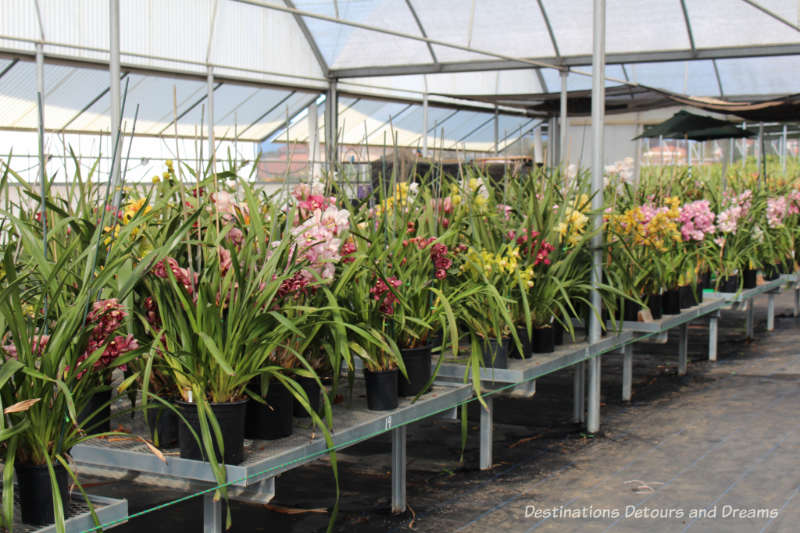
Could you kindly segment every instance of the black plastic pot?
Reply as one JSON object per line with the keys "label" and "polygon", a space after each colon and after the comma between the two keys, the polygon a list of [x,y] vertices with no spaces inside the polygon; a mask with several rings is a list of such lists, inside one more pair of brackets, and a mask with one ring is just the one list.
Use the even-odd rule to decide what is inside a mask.
{"label": "black plastic pot", "polygon": [[700,275],[699,281],[698,285],[700,289],[708,289],[713,288],[711,282],[711,275],[710,271],[706,271]]}
{"label": "black plastic pot", "polygon": [[685,309],[691,307],[693,304],[693,299],[691,293],[691,288],[689,285],[685,285],[678,288],[679,294],[679,304],[681,309]]}
{"label": "black plastic pot", "polygon": [[531,340],[528,335],[527,327],[517,327],[517,332],[523,352],[521,354],[512,338],[509,341],[509,356],[514,359],[524,359],[530,356],[532,350]]}
{"label": "black plastic pot", "polygon": [[733,275],[732,276],[724,277],[720,279],[718,287],[720,292],[734,293],[739,291],[739,275]]}
{"label": "black plastic pot", "polygon": [[[53,497],[49,471],[46,464],[42,465],[25,464],[15,463],[22,522],[31,525],[47,525],[55,522]],[[69,497],[68,490],[68,474],[63,465],[58,464],[53,465],[62,503],[65,509]]]}
{"label": "black plastic pot", "polygon": [[781,269],[781,273],[786,274],[791,274],[794,272],[795,268],[794,260],[792,258],[788,258],[781,263],[782,268]]}
{"label": "black plastic pot", "polygon": [[662,293],[652,294],[648,296],[647,301],[648,307],[650,311],[651,315],[653,319],[660,319],[662,316]]}
{"label": "black plastic pot", "polygon": [[535,327],[533,331],[533,353],[552,353],[555,349],[555,333],[553,325],[548,325],[540,328]]}
{"label": "black plastic pot", "polygon": [[398,407],[398,379],[400,374],[398,369],[387,370],[375,372],[364,369],[366,385],[367,404],[369,410],[380,411],[392,410]]}
{"label": "black plastic pot", "polygon": [[751,289],[756,287],[757,283],[757,271],[754,269],[746,269],[743,273],[743,289]]}
{"label": "black plastic pot", "polygon": [[154,401],[148,407],[144,414],[145,419],[150,431],[151,439],[158,448],[171,448],[175,446],[178,441],[180,419],[174,411],[163,405]]}
{"label": "black plastic pot", "polygon": [[703,290],[699,283],[695,286],[689,285],[690,296],[690,302],[692,306],[700,305],[703,301]]}
{"label": "black plastic pot", "polygon": [[780,263],[777,263],[773,265],[768,265],[764,268],[763,275],[765,281],[772,281],[779,278],[781,267]]}
{"label": "black plastic pot", "polygon": [[640,305],[636,303],[626,299],[624,302],[624,309],[623,320],[625,321],[634,322],[638,321],[638,314],[640,309]]}
{"label": "black plastic pot", "polygon": [[[219,425],[223,437],[224,455],[220,452],[216,437],[213,432],[211,436],[217,460],[221,461],[227,464],[240,464],[244,458],[244,446],[243,448],[245,420],[247,408],[247,400],[237,402],[223,403],[211,403],[210,407]],[[196,440],[185,423],[179,424],[179,435],[180,457],[185,459],[206,460],[205,449],[202,445],[202,438],[196,403],[177,401],[181,414],[198,436],[200,443]]]}
{"label": "black plastic pot", "polygon": [[486,368],[506,369],[508,366],[508,356],[511,344],[511,337],[503,337],[500,343],[494,338],[485,339],[482,347],[483,363]]}
{"label": "black plastic pot", "polygon": [[679,289],[666,290],[662,295],[662,315],[673,315],[680,314],[680,294]]}
{"label": "black plastic pot", "polygon": [[109,390],[98,392],[93,395],[86,406],[78,413],[78,422],[88,434],[110,432],[110,423],[111,411],[110,404],[112,392],[109,388]]}
{"label": "black plastic pot", "polygon": [[245,438],[272,440],[290,436],[293,431],[293,421],[294,397],[284,385],[276,381],[272,381],[264,398],[266,404],[250,399],[247,403],[244,433]]}
{"label": "black plastic pot", "polygon": [[557,321],[553,323],[554,333],[554,343],[556,346],[564,344],[564,338],[565,328]]}
{"label": "black plastic pot", "polygon": [[[302,376],[299,376],[294,379],[303,389],[308,397],[310,406],[314,412],[319,413],[321,405],[321,388],[314,378]],[[293,399],[293,413],[295,417],[305,418],[310,417],[309,412],[303,407],[297,399]]]}
{"label": "black plastic pot", "polygon": [[407,375],[407,378],[401,374],[398,377],[398,394],[403,397],[414,396],[424,391],[431,377],[431,344],[423,347],[400,349]]}

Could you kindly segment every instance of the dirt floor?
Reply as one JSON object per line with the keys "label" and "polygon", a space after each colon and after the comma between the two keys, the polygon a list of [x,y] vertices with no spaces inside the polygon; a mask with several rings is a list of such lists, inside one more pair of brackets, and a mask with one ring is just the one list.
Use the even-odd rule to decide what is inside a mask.
{"label": "dirt floor", "polygon": [[[707,361],[707,319],[690,325],[688,376],[677,376],[677,330],[666,345],[636,344],[632,402],[621,402],[621,355],[605,355],[602,362],[601,432],[590,436],[570,420],[572,413],[572,369],[561,371],[538,381],[533,399],[495,399],[494,466],[490,471],[478,470],[478,404],[469,405],[469,435],[461,462],[461,425],[456,421],[435,418],[408,427],[408,512],[398,515],[390,514],[390,438],[380,437],[339,452],[340,508],[334,531],[361,533],[381,532],[592,531],[797,531],[800,518],[800,471],[797,458],[800,447],[800,329],[800,319],[792,317],[790,292],[776,298],[776,331],[766,332],[766,295],[757,299],[755,341],[746,343],[743,311],[724,311],[720,323],[719,362]],[[276,482],[277,494],[269,506],[232,503],[232,532],[325,532],[336,490],[328,461],[324,459],[281,475]],[[202,498],[192,498],[130,520],[113,531],[160,533],[198,532],[202,529]],[[93,486],[93,493],[128,498],[131,514],[187,495],[176,491],[116,481]]]}

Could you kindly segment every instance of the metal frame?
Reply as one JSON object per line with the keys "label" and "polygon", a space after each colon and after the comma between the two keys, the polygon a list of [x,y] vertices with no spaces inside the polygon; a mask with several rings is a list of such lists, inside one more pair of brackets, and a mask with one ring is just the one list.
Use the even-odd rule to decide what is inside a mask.
{"label": "metal frame", "polygon": [[[128,505],[127,500],[93,495],[87,495],[95,511],[100,525],[116,522],[105,529],[109,529],[126,522],[128,514]],[[68,510],[64,515],[74,514],[68,518],[65,516],[65,533],[81,533],[97,527],[80,491],[72,494]],[[25,533],[56,533],[57,529],[55,524],[38,527],[15,521],[14,531]]]}
{"label": "metal frame", "polygon": [[[319,65],[324,76],[327,78],[329,74],[329,67],[314,38],[302,17],[298,13],[293,13],[294,19],[304,36],[309,46]],[[285,5],[289,8],[296,9],[296,8],[292,0],[283,0]]]}
{"label": "metal frame", "polygon": [[[392,432],[393,456],[392,507],[395,512],[405,511],[406,425],[441,413],[448,414],[453,406],[466,402],[472,395],[471,386],[460,383],[440,383],[414,403],[409,399],[403,399],[397,409],[390,411],[367,411],[365,399],[360,398],[358,390],[353,394],[352,407],[335,407],[334,415],[333,445],[336,450],[345,448],[379,435]],[[142,444],[132,441],[123,445],[94,440],[75,446],[72,455],[80,471],[116,477],[127,476],[132,472],[141,474],[136,481],[159,485],[176,484],[188,490],[206,490],[217,483],[208,463],[168,455],[165,463],[155,456]],[[298,428],[294,435],[277,441],[271,441],[268,447],[251,446],[247,448],[245,462],[240,465],[226,465],[226,472],[232,497],[238,500],[266,503],[275,495],[274,478],[281,473],[315,460],[328,452],[328,445],[320,433],[312,428]],[[204,510],[204,531],[208,533],[221,533],[220,508],[209,493],[205,499]],[[136,432],[144,431],[141,420],[137,419]]]}

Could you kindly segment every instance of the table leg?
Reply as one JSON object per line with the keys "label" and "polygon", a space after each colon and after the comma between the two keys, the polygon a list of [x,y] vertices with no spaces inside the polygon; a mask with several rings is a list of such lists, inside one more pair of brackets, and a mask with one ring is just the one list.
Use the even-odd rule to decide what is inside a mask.
{"label": "table leg", "polygon": [[720,315],[719,311],[718,311],[709,316],[709,341],[708,352],[710,361],[717,361],[718,336],[718,323]]}
{"label": "table leg", "polygon": [[601,385],[601,354],[588,361],[589,370],[588,385],[588,409],[586,429],[589,434],[595,433],[599,430],[600,424],[600,407]]}
{"label": "table leg", "polygon": [[752,298],[747,301],[746,322],[746,338],[751,341],[754,337],[754,299]]}
{"label": "table leg", "polygon": [[204,533],[222,533],[222,509],[221,500],[214,501],[214,492],[204,494],[203,498],[204,502],[203,515],[203,529]]}
{"label": "table leg", "polygon": [[680,326],[679,355],[678,374],[682,376],[687,374],[688,364],[688,323],[685,323]]}
{"label": "table leg", "polygon": [[406,511],[406,469],[407,465],[406,448],[407,426],[403,425],[392,430],[392,513],[401,513]]}
{"label": "table leg", "polygon": [[622,401],[630,401],[632,394],[632,380],[633,348],[633,343],[627,344],[623,347],[623,373],[622,396]]}
{"label": "table leg", "polygon": [[774,331],[775,303],[775,294],[771,292],[768,295],[768,301],[767,324],[767,331]]}
{"label": "table leg", "polygon": [[485,407],[481,406],[480,429],[480,470],[486,470],[491,469],[493,458],[492,443],[493,445],[493,398],[490,396],[484,398],[486,405]]}
{"label": "table leg", "polygon": [[585,420],[585,390],[586,362],[580,362],[574,366],[574,385],[573,398],[574,402],[573,415],[573,422],[578,423],[583,423]]}

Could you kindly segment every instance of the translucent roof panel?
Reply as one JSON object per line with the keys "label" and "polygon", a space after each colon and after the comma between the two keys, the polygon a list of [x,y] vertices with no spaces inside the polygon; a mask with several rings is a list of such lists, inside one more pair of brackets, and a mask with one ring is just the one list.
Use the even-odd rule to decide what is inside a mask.
{"label": "translucent roof panel", "polygon": [[764,58],[745,58],[722,60],[716,61],[725,94],[756,95],[776,95],[800,92],[800,80],[797,75],[800,70],[800,56],[777,56]]}
{"label": "translucent roof panel", "polygon": [[[342,68],[366,65],[391,65],[413,63],[430,63],[432,59],[425,43],[334,23],[308,17],[304,17],[305,22],[329,65],[335,68]],[[296,0],[295,4],[298,9],[332,17],[336,16],[335,7],[338,6],[338,16],[342,19],[419,36],[421,35],[414,18],[404,0],[378,0],[366,2],[362,0],[338,0],[338,2],[314,0]]]}
{"label": "translucent roof panel", "polygon": [[720,96],[719,86],[716,77],[712,61],[691,61],[648,63],[642,63],[627,65],[626,69],[632,81],[639,82],[649,86],[666,90],[673,92],[698,96]]}
{"label": "translucent roof panel", "polygon": [[[548,57],[556,55],[546,28],[543,16],[537,2],[528,0],[506,0],[502,4],[489,0],[476,0],[470,3],[458,0],[427,1],[417,0],[411,2],[418,14],[429,38],[460,45],[498,52],[512,57]],[[434,45],[434,51],[438,61],[443,62],[487,59],[486,56],[465,51]]]}
{"label": "translucent roof panel", "polygon": [[[732,10],[729,0],[704,0],[700,2],[687,2],[687,7],[697,48],[707,48],[727,46],[760,45],[797,42],[800,35],[796,29],[791,28],[745,2],[739,2]],[[794,24],[798,24],[798,5],[796,0],[758,0],[759,4],[775,12]]]}
{"label": "translucent roof panel", "polygon": [[[150,76],[134,73],[124,73],[121,82],[124,101],[123,126],[126,132],[132,131],[138,104],[135,128],[137,135],[175,136],[174,119],[177,110],[179,136],[191,137],[205,134],[208,118],[202,114],[207,107],[207,84],[203,81],[180,78]],[[45,126],[48,131],[99,133],[111,131],[110,118],[109,74],[105,70],[46,64],[44,72],[45,88]],[[214,92],[216,138],[259,141],[286,122],[287,114],[292,117],[307,106],[318,94],[282,89],[273,89],[225,82],[218,85]],[[38,109],[36,99],[36,64],[29,61],[12,62],[4,59],[0,61],[0,73],[6,71],[0,79],[0,129],[33,130],[38,128]],[[173,107],[173,90],[178,104]]]}
{"label": "translucent roof panel", "polygon": [[[395,103],[359,98],[340,98],[338,122],[339,128],[339,143],[349,145],[364,145],[366,140],[369,145],[379,147],[384,145],[421,148],[423,144],[424,114],[422,105],[411,103]],[[428,146],[432,148],[442,146],[446,149],[455,148],[482,152],[494,150],[494,113],[462,110],[433,106],[428,107]],[[529,116],[498,114],[500,147],[516,139],[524,131],[519,128],[533,122]],[[295,142],[308,142],[308,120],[302,119],[290,125],[288,138]],[[322,142],[323,122],[323,106],[319,106],[319,138]],[[274,141],[285,142],[287,138],[285,129],[275,136]]]}

